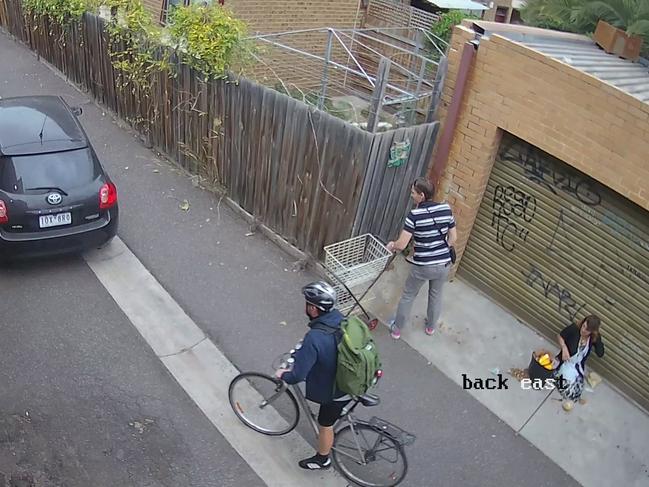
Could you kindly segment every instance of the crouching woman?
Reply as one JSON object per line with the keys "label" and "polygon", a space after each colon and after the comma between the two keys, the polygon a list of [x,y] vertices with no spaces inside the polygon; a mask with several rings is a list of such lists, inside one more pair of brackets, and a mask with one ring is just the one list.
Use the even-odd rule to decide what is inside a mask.
{"label": "crouching woman", "polygon": [[588,357],[593,349],[598,357],[602,357],[604,353],[604,345],[599,332],[600,326],[600,318],[594,314],[586,317],[578,324],[572,324],[563,329],[558,336],[558,340],[561,351],[557,356],[560,365],[556,368],[555,377],[558,391],[565,400],[578,401],[585,403],[581,398],[584,387],[585,375],[585,367]]}

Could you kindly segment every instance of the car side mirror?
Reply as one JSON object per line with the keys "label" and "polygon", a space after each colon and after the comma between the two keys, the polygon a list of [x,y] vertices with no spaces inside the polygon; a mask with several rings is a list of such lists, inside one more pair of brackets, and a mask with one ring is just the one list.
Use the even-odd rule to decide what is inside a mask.
{"label": "car side mirror", "polygon": [[83,109],[79,106],[74,106],[76,107],[72,107],[71,111],[77,117],[82,115],[83,111]]}

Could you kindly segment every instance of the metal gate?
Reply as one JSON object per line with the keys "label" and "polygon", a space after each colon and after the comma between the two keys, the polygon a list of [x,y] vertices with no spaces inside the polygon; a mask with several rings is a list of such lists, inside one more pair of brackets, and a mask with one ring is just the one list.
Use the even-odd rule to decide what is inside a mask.
{"label": "metal gate", "polygon": [[589,365],[644,408],[649,410],[649,213],[591,178],[536,148],[506,133],[494,166],[459,272],[461,276],[486,292],[521,318],[555,342],[557,333],[566,325],[593,313],[600,316],[606,352],[603,360],[591,354]]}

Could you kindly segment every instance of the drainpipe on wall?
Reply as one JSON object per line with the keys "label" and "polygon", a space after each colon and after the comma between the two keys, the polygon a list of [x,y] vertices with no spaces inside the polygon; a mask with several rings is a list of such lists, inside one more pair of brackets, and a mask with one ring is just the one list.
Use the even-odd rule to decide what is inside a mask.
{"label": "drainpipe on wall", "polygon": [[460,114],[460,110],[464,96],[468,76],[479,45],[479,40],[474,40],[465,43],[463,49],[455,84],[455,88],[452,100],[448,110],[443,130],[429,176],[432,183],[438,188],[440,180],[447,165],[451,147]]}

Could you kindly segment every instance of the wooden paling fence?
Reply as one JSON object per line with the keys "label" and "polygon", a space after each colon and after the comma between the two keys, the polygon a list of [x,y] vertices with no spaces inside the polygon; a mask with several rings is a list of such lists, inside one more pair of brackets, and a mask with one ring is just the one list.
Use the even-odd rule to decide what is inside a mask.
{"label": "wooden paling fence", "polygon": [[[353,231],[354,235],[371,233],[384,241],[395,238],[402,227],[406,216],[411,207],[409,196],[412,183],[418,177],[426,173],[439,128],[438,122],[386,132],[375,138],[370,155],[371,162],[368,166]],[[402,146],[410,151],[407,162],[398,167],[390,167],[386,159],[394,158],[394,150]]]}
{"label": "wooden paling fence", "polygon": [[[321,257],[325,245],[362,233],[370,232],[385,240],[396,236],[408,208],[409,186],[415,177],[425,173],[437,132],[437,122],[394,131],[372,134],[273,90],[243,78],[206,81],[174,55],[174,74],[156,72],[151,77],[151,92],[147,93],[123,82],[123,75],[111,64],[110,41],[102,18],[87,13],[79,24],[63,27],[23,15],[19,0],[0,0],[0,25],[57,68],[72,81],[84,88],[96,99],[138,130],[152,147],[169,156],[191,172],[225,188],[230,198],[292,244],[315,257]],[[395,157],[394,142],[407,141],[410,148],[398,164],[387,165]]]}

